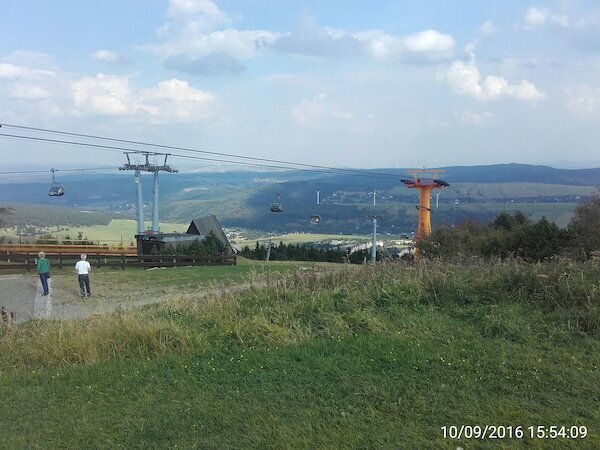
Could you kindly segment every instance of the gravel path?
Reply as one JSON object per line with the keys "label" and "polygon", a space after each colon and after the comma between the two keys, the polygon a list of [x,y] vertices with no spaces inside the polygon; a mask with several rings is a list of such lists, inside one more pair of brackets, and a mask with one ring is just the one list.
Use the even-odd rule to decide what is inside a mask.
{"label": "gravel path", "polygon": [[224,285],[215,284],[161,287],[132,285],[114,283],[110,272],[97,273],[90,276],[92,297],[80,298],[77,275],[58,272],[49,280],[50,294],[42,297],[42,288],[37,274],[0,275],[0,305],[16,314],[16,322],[20,323],[33,319],[55,319],[59,320],[88,317],[94,315],[111,313],[117,310],[122,310],[165,301],[176,298],[199,299],[224,289],[242,292],[252,287],[264,285],[264,281],[258,283],[245,281]]}
{"label": "gravel path", "polygon": [[82,318],[97,314],[109,313],[121,308],[126,308],[158,302],[165,298],[165,289],[142,292],[135,290],[128,292],[118,292],[100,284],[94,286],[92,278],[92,297],[82,299],[79,295],[79,289],[76,276],[62,274],[53,276],[49,281],[49,296],[42,296],[41,284],[37,275],[33,274],[16,274],[12,275],[0,275],[0,306],[4,306],[9,312],[15,313],[17,324],[33,319],[59,319]]}
{"label": "gravel path", "polygon": [[36,317],[47,317],[51,314],[52,306],[52,289],[53,279],[49,279],[50,295],[46,297],[42,296],[42,290],[38,275],[26,274],[16,274],[14,275],[0,275],[0,306],[4,306],[7,310],[16,314],[16,320],[18,323],[26,321]]}

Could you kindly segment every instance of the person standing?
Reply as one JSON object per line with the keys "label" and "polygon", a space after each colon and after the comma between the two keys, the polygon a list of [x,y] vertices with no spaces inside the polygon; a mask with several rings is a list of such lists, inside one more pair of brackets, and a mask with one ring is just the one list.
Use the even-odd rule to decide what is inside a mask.
{"label": "person standing", "polygon": [[78,275],[78,279],[80,288],[80,293],[81,297],[91,296],[90,284],[89,279],[89,272],[91,269],[90,263],[86,261],[87,255],[82,253],[80,256],[81,260],[77,262],[75,266],[75,270]]}
{"label": "person standing", "polygon": [[46,297],[49,293],[48,280],[50,277],[50,265],[49,261],[45,257],[45,253],[42,251],[38,253],[37,265],[37,269],[41,283],[43,291],[42,295]]}

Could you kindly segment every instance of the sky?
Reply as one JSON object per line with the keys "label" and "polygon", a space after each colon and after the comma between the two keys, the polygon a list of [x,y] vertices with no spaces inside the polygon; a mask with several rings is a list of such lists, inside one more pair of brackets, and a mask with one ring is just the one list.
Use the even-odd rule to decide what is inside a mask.
{"label": "sky", "polygon": [[[340,167],[371,168],[494,164],[511,162],[582,168],[600,166],[600,2],[583,0],[475,2],[467,0],[411,0],[397,1],[357,0],[299,1],[285,0],[104,0],[100,1],[44,0],[5,0],[0,11],[0,123],[62,130],[249,156]],[[123,153],[26,142],[2,137],[0,143],[1,167],[18,166],[117,165],[124,162]],[[200,162],[174,160],[171,164],[192,165]],[[3,126],[0,133],[16,133]]]}

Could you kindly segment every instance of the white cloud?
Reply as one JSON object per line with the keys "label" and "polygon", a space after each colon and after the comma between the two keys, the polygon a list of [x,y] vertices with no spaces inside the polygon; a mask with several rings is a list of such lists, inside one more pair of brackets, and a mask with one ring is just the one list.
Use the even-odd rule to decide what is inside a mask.
{"label": "white cloud", "polygon": [[157,122],[167,122],[188,121],[205,117],[209,114],[210,107],[214,100],[213,94],[193,88],[185,81],[174,79],[162,81],[156,86],[135,92],[130,85],[129,78],[125,76],[99,74],[94,77],[85,77],[73,83],[71,88],[73,100],[78,115],[99,115],[141,117],[149,118]]}
{"label": "white cloud", "polygon": [[565,14],[561,14],[553,13],[549,10],[545,8],[530,7],[526,12],[524,18],[523,28],[527,30],[532,30],[545,25],[553,25],[564,28],[569,28],[573,26],[580,28],[583,28],[588,26],[594,22],[594,20],[588,20],[588,18],[576,20],[575,23]]}
{"label": "white cloud", "polygon": [[219,52],[224,52],[235,58],[250,58],[255,56],[266,46],[272,44],[275,40],[277,35],[268,31],[256,30],[241,31],[233,29],[227,29],[204,34],[200,33],[187,35],[179,34],[161,45],[152,47],[151,50],[163,57],[179,56],[184,55],[192,58],[196,58]]}
{"label": "white cloud", "polygon": [[116,52],[111,51],[103,49],[97,51],[92,54],[92,57],[98,60],[111,64],[121,64],[129,62],[128,58],[125,57]]}
{"label": "white cloud", "polygon": [[300,19],[293,30],[277,37],[277,39],[274,43],[273,48],[279,52],[321,57],[342,57],[356,54],[361,51],[361,42],[354,36],[344,30],[327,27],[319,26],[313,17],[305,14]]}
{"label": "white cloud", "polygon": [[244,59],[256,57],[265,49],[273,49],[280,52],[322,57],[366,56],[381,60],[400,59],[422,61],[433,61],[452,58],[455,42],[453,36],[431,29],[425,30],[405,36],[392,36],[380,30],[373,30],[352,33],[342,29],[319,26],[310,15],[303,15],[293,31],[282,33],[266,30],[239,30],[231,27],[232,20],[211,1],[205,0],[171,0],[167,14],[170,20],[159,29],[158,33],[164,40],[163,44],[147,46],[148,50],[167,60],[175,58],[179,60],[194,61],[212,54],[222,54],[232,58]]}
{"label": "white cloud", "polygon": [[207,0],[170,0],[167,16],[172,20],[161,26],[157,34],[166,41],[159,45],[147,46],[149,50],[164,58],[185,56],[193,59],[219,52],[224,52],[235,58],[249,58],[254,56],[265,46],[273,43],[278,33],[261,30],[239,30],[231,28],[221,29],[231,24],[231,20],[226,13],[222,12],[214,2]]}
{"label": "white cloud", "polygon": [[569,111],[582,118],[588,118],[595,117],[598,112],[600,112],[600,88],[592,87],[585,84],[577,84],[566,89],[566,105]]}
{"label": "white cloud", "polygon": [[495,26],[491,20],[486,20],[477,30],[480,35],[487,36],[492,34],[496,31],[496,27]]}
{"label": "white cloud", "polygon": [[469,58],[474,59],[475,57],[475,51],[481,42],[482,39],[496,32],[496,28],[490,20],[486,20],[483,24],[479,26],[476,30],[477,35],[464,47],[464,52]]}
{"label": "white cloud", "polygon": [[33,85],[27,84],[16,83],[13,87],[9,95],[14,98],[32,100],[49,98],[51,96],[47,89],[40,86]]}
{"label": "white cloud", "polygon": [[302,100],[292,111],[292,117],[294,122],[299,125],[319,126],[323,121],[328,119],[351,120],[355,118],[353,113],[341,111],[328,101],[328,96],[324,93],[320,93],[311,98]]}
{"label": "white cloud", "polygon": [[177,19],[182,18],[186,19],[194,15],[197,26],[201,20],[205,28],[212,28],[219,25],[228,25],[231,21],[227,14],[221,11],[215,3],[210,0],[170,0],[167,13],[170,18]]}
{"label": "white cloud", "polygon": [[458,118],[461,122],[476,125],[480,125],[489,120],[493,118],[493,113],[485,111],[487,112],[478,113],[466,110],[461,111],[455,111],[454,115]]}
{"label": "white cloud", "polygon": [[218,7],[213,1],[207,0],[170,0],[167,12],[167,16],[172,20],[162,25],[157,31],[157,34],[162,37],[167,37],[178,34],[189,36],[209,32],[221,26],[228,26],[231,22],[230,18],[223,12]]}
{"label": "white cloud", "polygon": [[214,94],[193,88],[185,81],[174,79],[161,81],[156,87],[148,89],[142,90],[139,97],[141,104],[141,108],[153,117],[162,121],[170,121],[174,118],[181,121],[187,121],[204,117],[210,114],[210,107],[215,99]]}
{"label": "white cloud", "polygon": [[365,55],[383,61],[402,59],[407,60],[435,61],[452,57],[455,45],[454,37],[431,29],[404,36],[394,36],[379,30],[374,30],[351,33],[344,30],[317,26],[311,18],[303,20],[299,29],[278,38],[274,46],[279,51],[325,57],[339,57]]}
{"label": "white cloud", "polygon": [[21,50],[17,50],[4,58],[4,62],[10,63],[19,66],[30,69],[43,69],[52,71],[54,68],[53,56],[45,53]]}
{"label": "white cloud", "polygon": [[4,63],[0,63],[0,79],[9,80],[15,80],[25,75],[26,71],[24,68],[12,64]]}
{"label": "white cloud", "polygon": [[455,45],[454,39],[449,35],[441,33],[435,30],[430,29],[407,36],[404,40],[404,47],[409,53],[424,55],[429,58],[434,59],[447,58],[451,56]]}
{"label": "white cloud", "polygon": [[553,23],[560,26],[564,28],[568,28],[571,27],[571,22],[568,16],[564,15],[554,14],[551,18],[552,23]]}
{"label": "white cloud", "polygon": [[489,75],[483,80],[481,80],[481,75],[474,61],[469,62],[455,61],[447,72],[442,74],[442,78],[448,83],[455,92],[461,95],[466,95],[481,101],[495,100],[504,97],[511,97],[519,100],[528,101],[538,101],[545,98],[545,94],[537,89],[537,87],[528,81],[524,80],[517,84],[509,84],[507,80],[501,77]]}
{"label": "white cloud", "polygon": [[535,28],[546,23],[550,17],[550,13],[547,9],[543,8],[530,7],[525,14],[524,20],[526,28],[531,29]]}
{"label": "white cloud", "polygon": [[75,106],[78,112],[82,114],[125,115],[134,112],[135,106],[128,78],[124,76],[98,74],[96,77],[84,77],[74,83],[71,88]]}
{"label": "white cloud", "polygon": [[30,69],[26,67],[16,65],[9,63],[0,63],[0,79],[11,81],[19,80],[21,79],[36,80],[56,76],[53,71],[42,69]]}

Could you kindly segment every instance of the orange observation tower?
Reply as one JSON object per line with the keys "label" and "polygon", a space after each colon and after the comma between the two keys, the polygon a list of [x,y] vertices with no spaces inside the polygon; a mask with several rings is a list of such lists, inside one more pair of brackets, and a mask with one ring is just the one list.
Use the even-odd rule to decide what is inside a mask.
{"label": "orange observation tower", "polygon": [[418,222],[418,226],[416,236],[416,241],[431,234],[431,224],[430,220],[431,212],[431,192],[435,189],[442,189],[450,185],[446,182],[438,178],[439,174],[443,173],[443,170],[427,170],[411,170],[408,172],[412,175],[413,179],[400,179],[408,188],[418,189],[420,193],[420,204],[416,207],[419,211]]}

